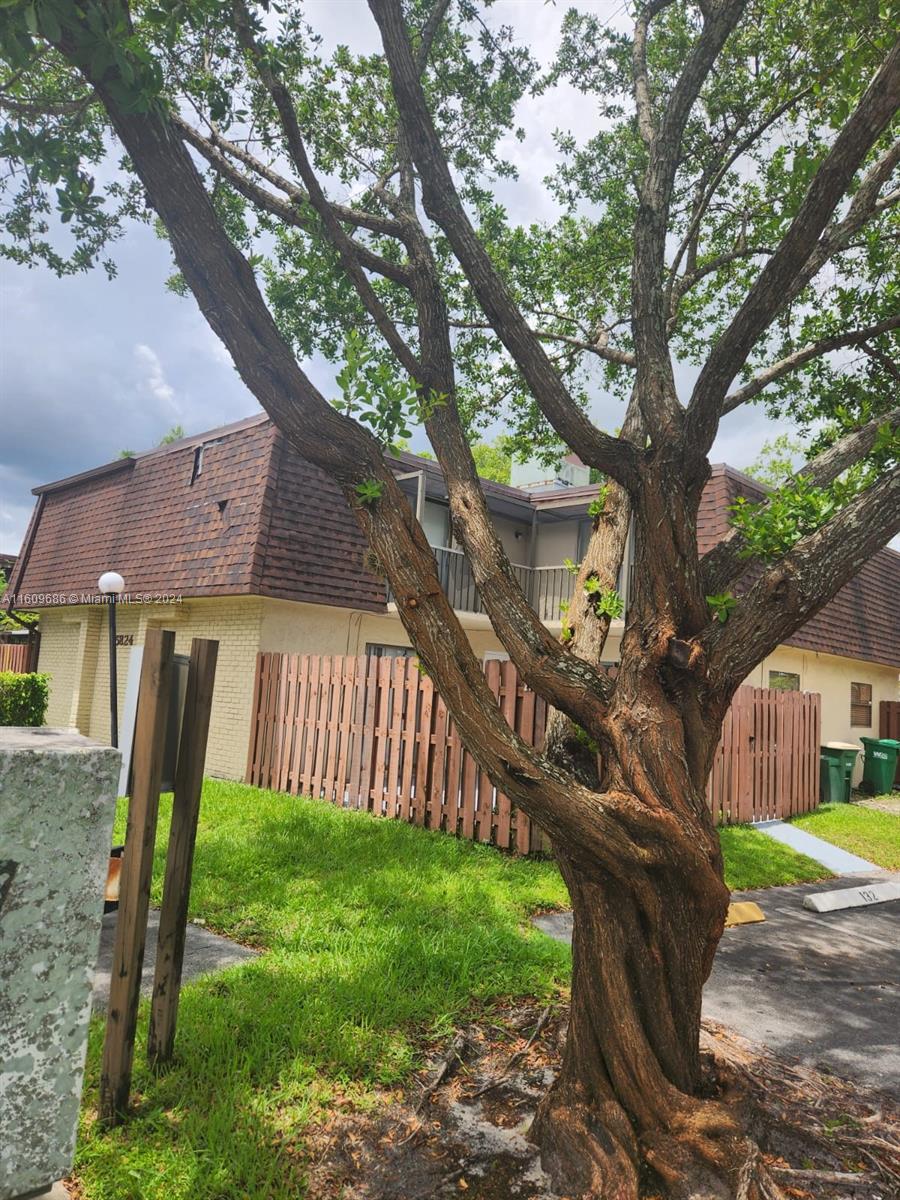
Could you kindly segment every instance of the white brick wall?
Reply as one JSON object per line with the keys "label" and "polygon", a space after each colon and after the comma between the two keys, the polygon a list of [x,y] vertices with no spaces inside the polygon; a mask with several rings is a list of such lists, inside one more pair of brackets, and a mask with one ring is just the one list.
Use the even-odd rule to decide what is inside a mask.
{"label": "white brick wall", "polygon": [[[135,645],[142,645],[149,624],[176,631],[176,653],[189,655],[192,637],[214,637],[220,642],[206,765],[206,773],[225,778],[242,778],[245,770],[250,723],[254,671],[259,642],[263,601],[257,597],[193,599],[176,606],[120,606],[117,615],[117,631],[123,634],[134,633]],[[48,724],[74,728],[103,742],[109,738],[108,668],[108,626],[101,608],[46,609],[41,616],[41,647],[39,669],[51,675]],[[117,659],[120,718],[123,710],[130,654],[129,647],[119,647]]]}

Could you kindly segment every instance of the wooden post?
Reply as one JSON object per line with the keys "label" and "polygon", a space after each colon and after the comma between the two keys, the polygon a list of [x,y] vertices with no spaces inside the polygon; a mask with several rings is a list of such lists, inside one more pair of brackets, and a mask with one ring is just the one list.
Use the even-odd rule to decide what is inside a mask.
{"label": "wooden post", "polygon": [[158,938],[147,1050],[150,1065],[156,1067],[170,1062],[173,1054],[183,961],[190,888],[214,685],[218,646],[218,641],[193,638],[174,788],[174,795]]}
{"label": "wooden post", "polygon": [[108,1127],[123,1120],[129,1097],[146,932],[165,737],[174,653],[175,633],[149,627],[145,640],[133,750],[133,782],[120,882],[120,896],[111,975],[111,981],[100,1088],[100,1121]]}

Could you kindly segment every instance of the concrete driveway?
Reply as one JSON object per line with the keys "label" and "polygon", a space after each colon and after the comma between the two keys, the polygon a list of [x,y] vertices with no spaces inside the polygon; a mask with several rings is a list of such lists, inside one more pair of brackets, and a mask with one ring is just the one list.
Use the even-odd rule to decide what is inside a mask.
{"label": "concrete driveway", "polygon": [[[900,901],[820,915],[801,908],[804,895],[896,877],[882,871],[878,875],[830,880],[823,883],[734,894],[734,900],[755,900],[766,914],[765,922],[726,929],[704,994],[704,1015],[738,1031],[744,1037],[821,1069],[900,1095]],[[562,941],[571,940],[571,915],[553,914],[534,921],[543,930]]]}

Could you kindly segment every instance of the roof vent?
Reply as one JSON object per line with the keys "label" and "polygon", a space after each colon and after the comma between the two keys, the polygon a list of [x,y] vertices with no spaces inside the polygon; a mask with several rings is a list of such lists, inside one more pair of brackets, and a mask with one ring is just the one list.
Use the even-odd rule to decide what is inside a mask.
{"label": "roof vent", "polygon": [[202,472],[204,447],[205,446],[201,445],[195,448],[194,453],[192,473],[190,483],[193,484]]}

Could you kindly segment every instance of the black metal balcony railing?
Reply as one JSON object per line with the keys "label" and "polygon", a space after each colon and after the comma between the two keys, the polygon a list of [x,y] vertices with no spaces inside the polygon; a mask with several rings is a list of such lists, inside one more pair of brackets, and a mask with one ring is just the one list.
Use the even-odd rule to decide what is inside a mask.
{"label": "black metal balcony railing", "polygon": [[[529,567],[513,563],[513,571],[531,605],[543,621],[555,621],[560,619],[560,605],[571,598],[574,579],[566,566]],[[463,551],[438,547],[433,549],[437,562],[440,581],[453,608],[459,611],[479,613],[484,611],[469,561]]]}

